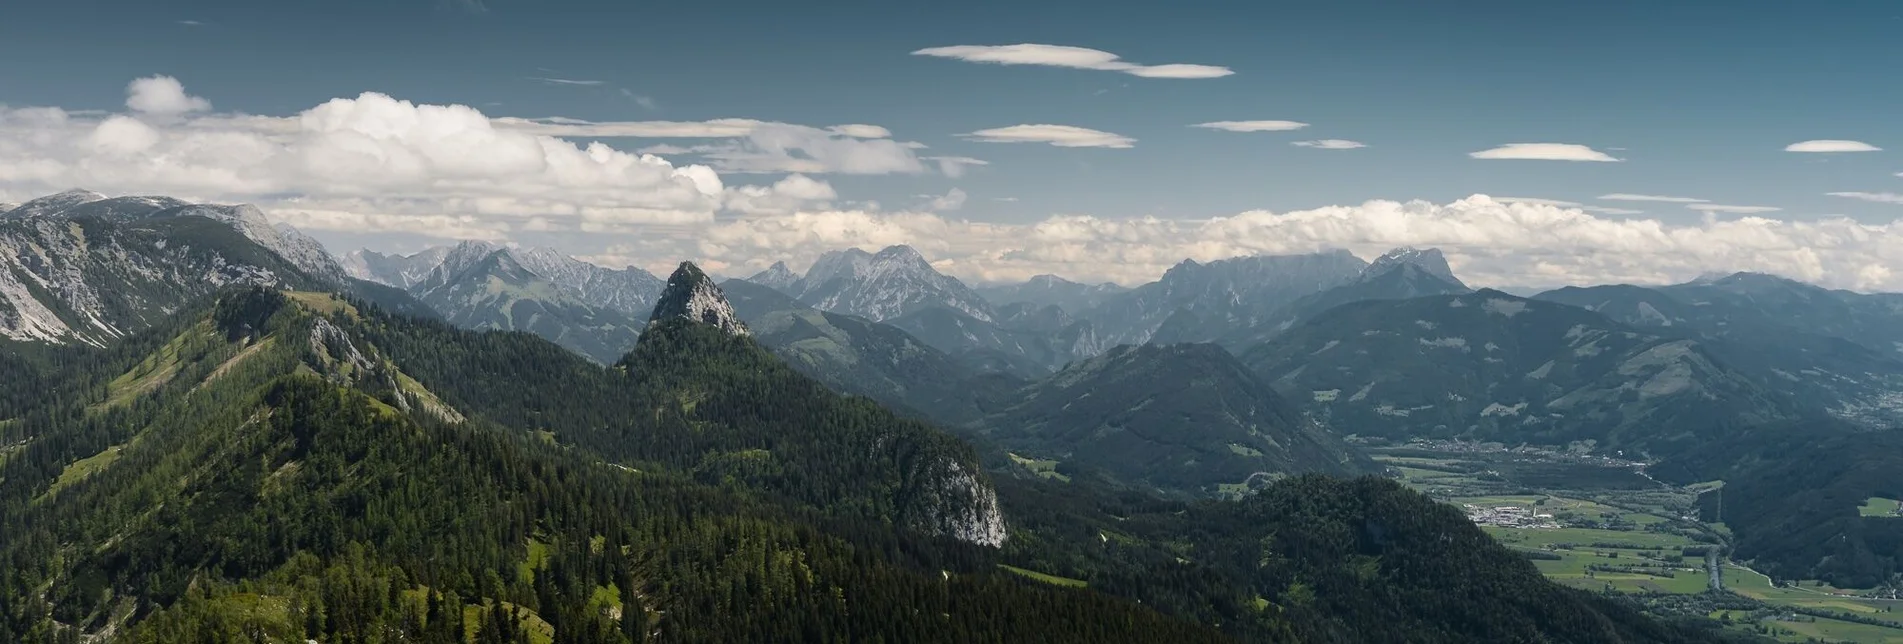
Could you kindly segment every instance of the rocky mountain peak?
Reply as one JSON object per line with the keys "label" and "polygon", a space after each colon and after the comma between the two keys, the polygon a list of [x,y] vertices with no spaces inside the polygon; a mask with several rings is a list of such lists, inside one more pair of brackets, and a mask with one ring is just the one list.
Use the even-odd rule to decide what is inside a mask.
{"label": "rocky mountain peak", "polygon": [[1455,277],[1442,251],[1436,248],[1419,249],[1411,247],[1402,247],[1390,251],[1378,258],[1363,271],[1360,279],[1364,281],[1377,277],[1404,266],[1412,266],[1420,269],[1432,276],[1454,285],[1464,287],[1464,283]]}
{"label": "rocky mountain peak", "polygon": [[895,245],[886,248],[874,255],[875,260],[896,261],[910,263],[930,264],[925,257],[915,249],[908,245]]}
{"label": "rocky mountain peak", "polygon": [[747,281],[784,292],[800,280],[800,276],[789,269],[783,261],[776,262],[767,269],[750,277]]}
{"label": "rocky mountain peak", "polygon": [[81,189],[75,189],[27,201],[9,210],[5,213],[11,217],[32,217],[52,214],[78,205],[108,199],[103,194]]}
{"label": "rocky mountain peak", "polygon": [[682,262],[670,278],[652,313],[650,324],[668,319],[681,318],[712,325],[732,335],[745,336],[749,333],[715,281],[692,262]]}

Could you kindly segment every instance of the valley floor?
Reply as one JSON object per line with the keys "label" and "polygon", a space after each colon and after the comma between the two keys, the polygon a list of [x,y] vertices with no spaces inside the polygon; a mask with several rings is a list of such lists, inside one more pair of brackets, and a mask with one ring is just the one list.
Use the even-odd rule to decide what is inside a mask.
{"label": "valley floor", "polygon": [[[1527,554],[1543,574],[1557,582],[1586,590],[1635,596],[1661,614],[1706,614],[1731,628],[1794,642],[1903,642],[1903,602],[1893,589],[1838,589],[1811,580],[1781,587],[1740,562],[1716,561],[1731,537],[1724,524],[1699,521],[1694,505],[1698,493],[1723,484],[1715,481],[1681,488],[1652,481],[1637,464],[1577,458],[1562,451],[1419,443],[1405,446],[1373,447],[1368,450],[1409,486],[1461,508],[1499,542]],[[1895,513],[1895,501],[1873,498],[1865,513]],[[1713,593],[1710,564],[1718,564],[1722,592]]]}

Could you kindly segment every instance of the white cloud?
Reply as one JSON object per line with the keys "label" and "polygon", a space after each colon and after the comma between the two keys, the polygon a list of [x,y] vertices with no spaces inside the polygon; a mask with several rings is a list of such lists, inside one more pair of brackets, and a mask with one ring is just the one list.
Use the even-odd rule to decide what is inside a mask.
{"label": "white cloud", "polygon": [[805,208],[824,208],[826,203],[837,199],[838,195],[830,184],[798,174],[793,174],[768,186],[741,186],[730,188],[726,203],[728,210],[751,214],[791,212]]}
{"label": "white cloud", "polygon": [[1510,203],[1545,205],[1564,207],[1578,207],[1582,205],[1576,202],[1539,198],[1513,197],[1504,197],[1494,197],[1493,200],[1503,203]]}
{"label": "white cloud", "polygon": [[1598,200],[1619,201],[1663,202],[1670,203],[1705,203],[1709,200],[1696,198],[1622,193],[1613,193],[1599,196]]}
{"label": "white cloud", "polygon": [[194,27],[205,26],[204,22],[196,20],[178,20],[174,22],[180,26]]}
{"label": "white cloud", "polygon": [[1782,209],[1775,207],[1739,205],[1729,205],[1705,203],[1695,203],[1684,206],[1689,209],[1711,213],[1752,214],[1775,212]]}
{"label": "white cloud", "polygon": [[757,120],[732,118],[701,121],[651,121],[595,122],[557,117],[534,119],[502,117],[493,119],[497,127],[545,136],[580,138],[731,138],[744,137],[767,122]]}
{"label": "white cloud", "polygon": [[967,168],[973,166],[987,166],[990,162],[969,157],[955,156],[936,156],[932,157],[921,157],[921,160],[938,163],[940,172],[951,178],[961,178]]}
{"label": "white cloud", "polygon": [[812,127],[768,122],[755,127],[742,139],[736,140],[723,149],[705,154],[715,168],[729,172],[784,172],[862,174],[924,173],[928,170],[909,145],[889,139],[845,136]]}
{"label": "white cloud", "polygon": [[684,147],[671,144],[659,144],[648,146],[637,149],[636,152],[642,154],[665,155],[675,155],[686,154],[696,152],[693,148]]}
{"label": "white cloud", "polygon": [[958,188],[952,188],[944,195],[933,198],[927,205],[928,210],[939,212],[954,211],[960,209],[966,203],[968,196],[966,192]]}
{"label": "white cloud", "polygon": [[887,129],[878,125],[856,124],[844,124],[830,127],[826,130],[836,134],[857,138],[878,139],[891,137],[891,132]]}
{"label": "white cloud", "polygon": [[158,75],[134,80],[128,85],[125,106],[136,112],[160,116],[168,116],[210,110],[212,105],[208,100],[187,94],[179,81],[171,76]]}
{"label": "white cloud", "polygon": [[916,55],[950,58],[969,62],[1008,65],[1034,65],[1121,72],[1147,78],[1201,79],[1224,77],[1235,73],[1227,67],[1193,64],[1142,65],[1129,62],[1112,53],[1088,48],[1042,44],[1016,44],[999,46],[965,45],[927,48],[911,52]]}
{"label": "white cloud", "polygon": [[974,141],[1000,143],[1046,143],[1059,147],[1132,148],[1136,139],[1117,134],[1069,125],[1035,124],[1023,124],[1013,126],[981,130],[958,136]]}
{"label": "white cloud", "polygon": [[1635,215],[1644,214],[1644,211],[1634,209],[1610,207],[1584,206],[1581,208],[1588,212],[1599,214],[1622,216],[1625,215]]}
{"label": "white cloud", "polygon": [[1110,219],[1079,215],[1054,216],[1032,224],[1011,225],[959,220],[931,214],[852,211],[806,212],[722,222],[684,242],[679,256],[714,257],[730,265],[760,269],[778,259],[797,266],[824,251],[846,247],[875,248],[898,243],[913,244],[949,273],[974,281],[1020,280],[1044,272],[1079,280],[1111,280],[1130,285],[1153,280],[1184,257],[1204,261],[1243,255],[1301,253],[1342,247],[1368,258],[1400,245],[1442,248],[1463,278],[1475,284],[1555,285],[1601,283],[1668,283],[1688,280],[1706,272],[1747,270],[1780,274],[1829,286],[1870,290],[1903,290],[1903,275],[1870,268],[1903,266],[1903,220],[1885,225],[1864,224],[1844,218],[1789,222],[1752,215],[1676,226],[1656,219],[1604,218],[1579,209],[1529,203],[1509,203],[1479,195],[1446,204],[1384,201],[1283,213],[1252,211],[1208,220]]}
{"label": "white cloud", "polygon": [[1290,143],[1295,146],[1329,150],[1343,150],[1365,148],[1366,144],[1350,140],[1336,139],[1323,139],[1319,140],[1297,141]]}
{"label": "white cloud", "polygon": [[1819,153],[1852,152],[1868,152],[1881,151],[1881,148],[1860,141],[1848,140],[1811,140],[1789,144],[1784,151],[1792,152]]}
{"label": "white cloud", "polygon": [[1307,123],[1283,120],[1252,120],[1250,121],[1219,121],[1196,124],[1191,127],[1238,132],[1289,131],[1309,127]]}
{"label": "white cloud", "polygon": [[561,225],[592,226],[653,222],[710,222],[726,191],[716,170],[700,165],[677,166],[657,156],[625,152],[600,143],[583,146],[549,136],[508,129],[469,106],[416,104],[373,93],[332,100],[289,117],[194,113],[209,107],[205,100],[189,96],[175,79],[154,76],[128,85],[128,105],[137,115],[70,113],[58,108],[0,108],[0,191],[43,194],[81,186],[122,194],[166,194],[194,200],[256,203],[296,224],[319,230],[379,231],[398,230],[445,236],[495,236],[524,218],[542,215]]}
{"label": "white cloud", "polygon": [[1879,203],[1903,204],[1903,194],[1887,192],[1831,192],[1826,195]]}
{"label": "white cloud", "polygon": [[863,124],[836,125],[827,128],[736,118],[701,121],[651,121],[593,122],[562,118],[523,119],[506,117],[494,119],[501,128],[541,135],[577,139],[604,138],[693,138],[724,139],[728,141],[700,146],[661,148],[705,156],[710,166],[725,172],[750,173],[918,174],[929,169],[915,154],[918,144],[891,140],[887,128]]}
{"label": "white cloud", "polygon": [[583,80],[548,77],[533,77],[529,80],[534,80],[549,84],[558,85],[583,86],[599,86],[605,84],[605,81],[597,80]]}
{"label": "white cloud", "polygon": [[1557,161],[1575,161],[1616,162],[1621,160],[1584,145],[1557,143],[1510,143],[1496,148],[1470,153],[1470,157],[1478,159],[1546,160]]}

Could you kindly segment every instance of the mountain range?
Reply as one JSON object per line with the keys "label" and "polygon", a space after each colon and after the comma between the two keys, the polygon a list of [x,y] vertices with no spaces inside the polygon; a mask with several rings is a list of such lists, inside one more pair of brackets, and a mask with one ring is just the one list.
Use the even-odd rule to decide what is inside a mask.
{"label": "mountain range", "polygon": [[406,256],[386,255],[363,249],[345,256],[341,266],[354,277],[405,290],[450,322],[469,329],[532,332],[605,364],[612,362],[634,346],[644,324],[640,322],[655,303],[665,284],[650,273],[637,268],[607,269],[574,259],[551,250],[496,245],[483,242],[463,242],[454,246],[433,248]]}
{"label": "mountain range", "polygon": [[[1646,619],[1628,606],[1554,585],[1453,511],[1388,481],[1296,477],[1265,483],[1246,500],[1214,507],[1158,501],[1120,510],[1089,480],[991,483],[972,448],[924,423],[895,416],[866,399],[837,396],[779,362],[757,344],[720,287],[690,263],[670,277],[633,350],[606,368],[527,333],[469,331],[329,293],[258,286],[221,290],[103,346],[44,361],[33,351],[0,353],[49,396],[4,399],[6,458],[0,462],[0,555],[17,564],[0,571],[0,640],[45,642],[85,637],[124,641],[341,640],[630,642],[872,638],[909,641],[1353,641],[1374,632],[1426,641],[1463,641],[1483,632],[1557,641],[1707,641],[1705,636]],[[1384,521],[1371,570],[1321,536]],[[1241,553],[1267,549],[1299,555],[1242,566]],[[1089,588],[1026,578],[1024,565]],[[1428,600],[1462,587],[1459,604]],[[1107,550],[1096,540],[1113,531],[1121,546]],[[1146,584],[1164,574],[1188,584]]]}
{"label": "mountain range", "polygon": [[1244,354],[1243,361],[1287,396],[1303,401],[1326,423],[1343,431],[1389,438],[1428,437],[1477,439],[1545,445],[1580,443],[1599,450],[1672,450],[1717,438],[1736,428],[1800,417],[1805,410],[1798,400],[1725,366],[1700,340],[1647,333],[1580,308],[1484,290],[1469,294],[1359,302],[1334,308]]}
{"label": "mountain range", "polygon": [[1440,438],[1540,446],[1641,460],[1680,484],[1725,479],[1737,546],[1775,572],[1860,583],[1898,570],[1895,533],[1883,520],[1841,516],[1859,496],[1895,495],[1883,476],[1903,373],[1903,297],[1828,290],[1771,276],[1738,273],[1664,287],[1584,286],[1524,298],[1462,284],[1436,249],[1398,249],[1369,263],[1344,252],[1184,263],[1143,287],[1086,286],[1045,275],[1022,284],[968,288],[907,247],[830,253],[802,275],[784,265],[720,284],[689,262],[663,280],[637,268],[606,269],[547,250],[469,241],[398,257],[365,250],[334,259],[319,243],[248,208],[72,191],[4,209],[0,229],[0,507],[0,641],[228,641],[247,632],[267,640],[368,641],[394,632],[411,641],[741,641],[809,639],[1112,641],[1710,641],[1711,634],[1650,620],[1625,603],[1559,587],[1453,510],[1388,480],[1362,446]]}

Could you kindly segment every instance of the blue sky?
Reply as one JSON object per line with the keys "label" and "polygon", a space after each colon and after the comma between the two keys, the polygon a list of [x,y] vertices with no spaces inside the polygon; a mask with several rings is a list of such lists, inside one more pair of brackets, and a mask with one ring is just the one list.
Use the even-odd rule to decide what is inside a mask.
{"label": "blue sky", "polygon": [[[830,186],[829,208],[888,211],[931,209],[927,197],[958,189],[968,196],[952,216],[963,222],[1029,225],[1060,215],[1197,220],[1257,209],[1284,212],[1382,199],[1447,204],[1474,194],[1574,201],[1605,220],[1652,219],[1666,226],[1701,226],[1705,215],[1680,203],[1600,200],[1613,193],[1677,196],[1766,210],[1754,214],[1794,223],[1841,215],[1871,226],[1897,221],[1903,205],[1880,200],[1903,190],[1893,152],[1800,153],[1784,149],[1803,140],[1846,140],[1903,151],[1903,86],[1888,81],[1902,55],[1903,4],[1883,0],[1533,3],[1478,0],[1449,3],[1339,1],[1202,3],[1004,2],[954,3],[671,3],[564,0],[413,0],[309,2],[14,0],[0,28],[0,103],[123,112],[130,80],[163,73],[222,112],[289,117],[328,100],[373,91],[417,103],[470,105],[493,117],[562,117],[600,123],[736,118],[810,126],[869,123],[889,130],[893,140],[923,143],[917,157],[969,157],[988,162],[954,177],[942,172],[804,172]],[[1218,65],[1234,73],[1212,78],[1148,78],[1123,72],[1038,65],[994,65],[911,53],[924,48],[1020,44],[1090,47],[1138,64]],[[1023,124],[1065,124],[1135,139],[1127,149],[980,142],[962,134]],[[1469,154],[1511,143],[1559,143],[1583,146],[1623,161],[1483,160]],[[1310,125],[1294,131],[1236,132],[1190,127],[1198,122],[1290,119]],[[1579,279],[1665,277],[1718,265],[1579,274]],[[786,173],[731,172],[717,166],[726,187],[771,184]],[[620,150],[695,145],[693,140],[602,138]],[[1347,139],[1367,147],[1339,150],[1292,146],[1292,142]],[[386,235],[393,247],[427,243],[412,231]],[[344,230],[328,238],[377,246],[377,239]],[[682,166],[707,160],[676,152],[661,155]]]}

